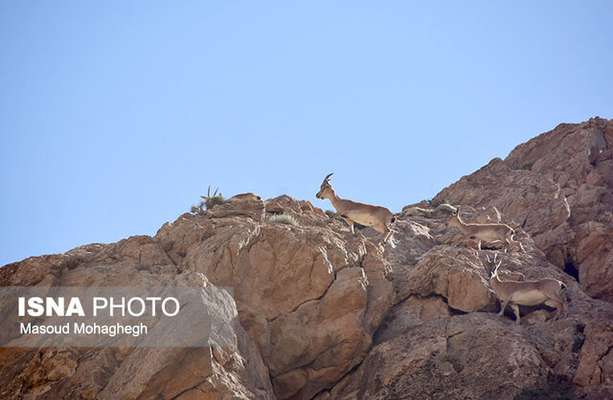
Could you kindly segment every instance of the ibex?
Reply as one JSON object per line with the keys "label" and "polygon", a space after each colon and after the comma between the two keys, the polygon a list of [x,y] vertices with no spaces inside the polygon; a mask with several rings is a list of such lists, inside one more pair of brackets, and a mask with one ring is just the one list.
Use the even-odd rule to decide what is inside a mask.
{"label": "ibex", "polygon": [[[333,173],[329,173],[324,179],[316,196],[319,199],[329,199],[337,212],[349,225],[352,233],[355,233],[354,223],[358,223],[362,225],[372,227],[378,232],[385,235],[381,243],[387,243],[393,232],[390,226],[396,221],[394,215],[385,207],[370,205],[340,198],[336,194],[331,185],[329,180]],[[393,247],[393,238],[391,243]]]}
{"label": "ibex", "polygon": [[489,282],[490,287],[502,304],[498,315],[502,316],[508,304],[510,305],[516,317],[516,324],[520,324],[520,320],[519,305],[532,306],[543,304],[556,308],[556,317],[563,315],[565,311],[564,289],[567,287],[563,282],[552,278],[546,278],[538,280],[517,281],[509,280],[501,280],[499,274],[499,268],[503,260],[496,262],[497,258],[497,253],[492,260],[487,255],[487,260],[490,265],[489,268],[490,275]]}
{"label": "ibex", "polygon": [[487,223],[483,224],[469,223],[465,223],[460,216],[459,206],[457,212],[452,215],[448,220],[448,225],[458,227],[468,238],[478,240],[478,250],[481,250],[481,242],[487,242],[491,243],[496,242],[501,242],[505,244],[505,252],[511,245],[515,241],[514,237],[515,233],[514,229],[508,225],[501,223]]}
{"label": "ibex", "polygon": [[410,216],[424,216],[429,218],[432,217],[436,217],[442,214],[448,215],[457,213],[457,208],[447,203],[443,203],[434,208],[423,208],[415,206],[405,207],[402,211],[405,215]]}

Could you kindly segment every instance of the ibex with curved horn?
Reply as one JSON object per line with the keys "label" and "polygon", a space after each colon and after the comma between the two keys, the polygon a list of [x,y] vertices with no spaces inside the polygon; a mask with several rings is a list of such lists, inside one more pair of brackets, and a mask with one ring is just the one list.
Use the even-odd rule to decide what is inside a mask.
{"label": "ibex with curved horn", "polygon": [[448,220],[448,225],[457,227],[467,236],[471,239],[476,239],[478,242],[478,250],[481,250],[481,242],[487,242],[492,243],[497,242],[505,244],[505,252],[514,243],[519,243],[519,247],[523,252],[523,246],[514,239],[515,231],[511,226],[501,223],[487,223],[483,224],[471,223],[465,223],[460,216],[460,207]]}
{"label": "ibex with curved horn", "polygon": [[[324,179],[316,196],[319,199],[329,199],[337,212],[350,226],[352,233],[355,233],[354,223],[358,223],[365,226],[371,227],[384,236],[382,243],[386,243],[390,238],[393,232],[391,226],[395,221],[395,216],[385,207],[371,205],[344,199],[337,196],[330,183],[330,178],[334,173],[330,173]],[[394,244],[392,239],[391,244]]]}
{"label": "ibex with curved horn", "polygon": [[501,280],[499,270],[502,260],[497,262],[497,253],[492,260],[488,255],[487,260],[490,265],[488,269],[490,274],[489,283],[490,287],[501,303],[501,309],[498,315],[502,316],[508,304],[510,305],[516,317],[516,323],[520,325],[520,320],[519,305],[532,306],[543,304],[556,308],[556,317],[565,313],[565,303],[563,291],[567,286],[562,282],[552,278],[547,278],[536,280],[525,280],[521,281],[507,280]]}

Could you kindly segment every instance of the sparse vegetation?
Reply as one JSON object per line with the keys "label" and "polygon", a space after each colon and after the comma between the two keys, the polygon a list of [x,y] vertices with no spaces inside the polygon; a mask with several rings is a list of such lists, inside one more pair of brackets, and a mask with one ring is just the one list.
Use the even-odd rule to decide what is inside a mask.
{"label": "sparse vegetation", "polygon": [[209,185],[206,196],[201,196],[201,200],[198,204],[191,207],[191,212],[197,214],[201,214],[217,205],[224,204],[225,200],[221,192],[218,193],[218,188],[215,189],[213,193],[211,193],[211,186]]}
{"label": "sparse vegetation", "polygon": [[272,223],[278,223],[291,225],[295,226],[299,226],[299,224],[295,217],[289,214],[275,214],[268,217],[268,221]]}
{"label": "sparse vegetation", "polygon": [[206,208],[206,209],[210,209],[216,205],[223,204],[225,200],[221,192],[217,193],[219,188],[216,188],[214,192],[211,195],[211,188],[209,185],[208,189],[207,194],[206,196],[201,196],[202,199]]}

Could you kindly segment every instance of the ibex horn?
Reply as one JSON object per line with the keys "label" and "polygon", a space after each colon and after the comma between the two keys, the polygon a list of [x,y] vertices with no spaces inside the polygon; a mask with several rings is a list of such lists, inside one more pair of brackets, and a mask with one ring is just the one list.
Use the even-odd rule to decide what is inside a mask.
{"label": "ibex horn", "polygon": [[331,173],[327,175],[324,179],[324,181],[328,181],[329,179],[333,174],[334,173]]}

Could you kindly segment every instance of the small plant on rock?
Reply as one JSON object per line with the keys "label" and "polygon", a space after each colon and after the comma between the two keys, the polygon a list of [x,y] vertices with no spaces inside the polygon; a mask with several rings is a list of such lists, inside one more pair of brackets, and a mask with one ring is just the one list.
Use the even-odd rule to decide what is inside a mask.
{"label": "small plant on rock", "polygon": [[272,223],[278,223],[291,225],[295,226],[299,226],[299,224],[295,217],[291,215],[287,214],[275,214],[268,217],[268,221]]}
{"label": "small plant on rock", "polygon": [[211,188],[209,185],[208,189],[207,194],[206,196],[201,196],[202,199],[205,206],[207,210],[210,209],[216,205],[223,204],[225,200],[220,191],[218,194],[218,188],[216,188],[214,192],[211,194]]}
{"label": "small plant on rock", "polygon": [[201,214],[217,205],[224,204],[225,200],[221,192],[218,193],[218,188],[215,189],[213,193],[211,193],[211,186],[209,186],[207,192],[207,196],[201,196],[201,200],[198,204],[191,207],[191,212],[195,214]]}

